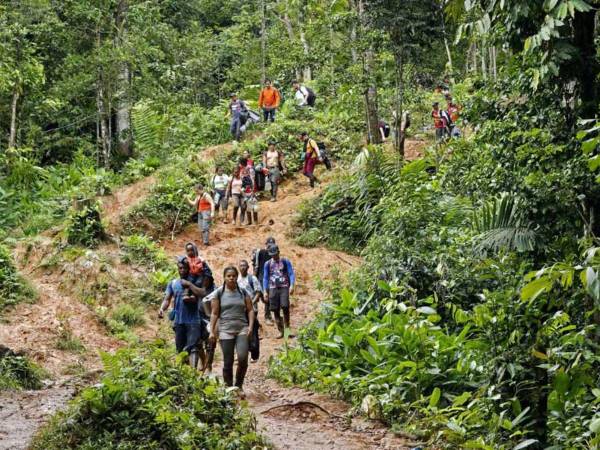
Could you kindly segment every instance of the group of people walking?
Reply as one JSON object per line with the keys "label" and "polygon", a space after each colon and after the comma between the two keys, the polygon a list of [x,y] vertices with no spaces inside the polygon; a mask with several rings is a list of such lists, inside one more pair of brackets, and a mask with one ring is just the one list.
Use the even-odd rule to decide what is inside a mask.
{"label": "group of people walking", "polygon": [[444,141],[452,137],[460,137],[460,130],[457,125],[457,122],[460,116],[460,108],[454,101],[449,91],[445,93],[445,97],[447,104],[446,109],[441,109],[438,101],[434,102],[432,106],[432,110],[431,114],[433,121],[436,134],[436,140],[439,142]]}
{"label": "group of people walking", "polygon": [[[195,185],[195,195],[191,197],[186,197],[186,202],[194,208],[203,243],[207,247],[210,243],[210,230],[213,220],[220,219],[225,223],[231,222],[235,225],[259,225],[259,193],[263,191],[270,193],[270,201],[277,201],[279,186],[283,177],[288,171],[284,154],[277,146],[275,140],[269,140],[260,163],[256,164],[247,150],[242,155],[238,160],[231,175],[226,174],[222,166],[217,166],[214,173],[207,186],[201,183]],[[318,181],[315,175],[316,164],[323,163],[329,169],[331,164],[325,152],[323,145],[311,138],[307,132],[302,132],[297,136],[302,145],[303,169],[303,174],[308,178],[310,187],[314,187]],[[229,204],[232,204],[232,215],[229,215]]]}
{"label": "group of people walking", "polygon": [[[177,352],[187,352],[190,365],[196,368],[201,363],[200,370],[211,372],[217,342],[219,342],[223,358],[223,378],[226,386],[236,386],[241,392],[248,366],[249,354],[253,362],[260,357],[259,304],[263,302],[265,324],[272,324],[271,314],[275,319],[279,338],[283,338],[290,325],[290,297],[294,292],[296,280],[292,262],[280,256],[280,251],[273,237],[268,237],[264,248],[255,249],[251,256],[253,272],[249,272],[250,266],[247,260],[241,260],[237,265],[229,265],[223,269],[223,283],[217,288],[210,265],[201,257],[195,244],[190,242],[185,245],[185,255],[176,258],[179,276],[168,284],[157,316],[162,319],[173,302],[168,316],[175,334],[175,344]],[[234,361],[237,354],[237,366],[234,377]]]}
{"label": "group of people walking", "polygon": [[[260,121],[260,115],[249,108],[246,102],[239,98],[238,93],[231,93],[227,114],[231,117],[230,126],[230,131],[234,141],[239,141],[243,133],[250,124]],[[264,122],[275,122],[276,112],[283,103],[284,99],[279,89],[275,87],[270,79],[266,79],[263,87],[260,92],[258,100],[258,107],[262,112]],[[314,107],[317,97],[314,91],[295,80],[291,82],[295,100],[297,107]]]}

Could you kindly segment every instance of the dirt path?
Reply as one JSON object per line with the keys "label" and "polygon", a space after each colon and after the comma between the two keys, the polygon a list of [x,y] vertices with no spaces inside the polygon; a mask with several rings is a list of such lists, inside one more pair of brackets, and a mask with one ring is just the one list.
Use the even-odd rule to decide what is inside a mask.
{"label": "dirt path", "polygon": [[[76,391],[74,385],[82,383],[82,376],[98,373],[100,367],[99,350],[113,351],[123,343],[107,333],[92,310],[78,299],[65,295],[59,288],[62,282],[62,274],[29,269],[27,263],[18,261],[24,265],[24,276],[39,290],[40,298],[36,303],[19,305],[0,324],[0,342],[14,350],[24,352],[49,371],[55,381],[44,390],[0,393],[0,449],[25,449],[38,429],[52,413],[63,407]],[[283,387],[266,377],[268,358],[281,350],[282,340],[275,339],[276,331],[273,327],[264,326],[261,344],[261,360],[250,367],[245,388],[249,407],[255,412],[260,429],[278,449],[308,450],[319,449],[408,449],[405,442],[393,436],[382,424],[351,416],[349,404],[301,389]],[[284,256],[293,260],[298,278],[297,289],[292,305],[292,327],[296,329],[310,320],[318,309],[324,295],[315,288],[318,277],[326,281],[333,267],[343,273],[361,262],[358,258],[342,253],[319,248],[308,249],[298,246],[286,235],[299,205],[303,200],[317,195],[319,189],[309,190],[305,179],[299,176],[295,183],[288,183],[281,188],[279,202],[260,201],[260,225],[256,227],[236,227],[219,223],[212,228],[211,246],[204,248],[200,245],[202,255],[209,261],[219,280],[224,266],[250,257],[252,249],[262,245],[268,236],[275,236]],[[115,231],[121,215],[144,199],[157,180],[151,175],[100,200],[111,231]],[[201,242],[196,225],[190,225],[173,241],[163,241],[164,249],[171,255],[180,255],[186,241]],[[57,343],[65,337],[65,329],[82,343],[88,351],[81,353],[57,349]],[[155,337],[158,331],[170,336],[165,324],[150,323],[138,331],[141,339]],[[198,154],[198,158],[212,158],[217,152],[231,150],[231,144],[207,148]],[[407,143],[410,160],[419,156],[420,143]],[[98,252],[109,252],[107,245]]]}
{"label": "dirt path", "polygon": [[[347,416],[350,406],[344,402],[335,400],[325,395],[315,394],[302,389],[283,387],[266,377],[269,357],[280,351],[283,341],[276,338],[277,331],[274,327],[263,324],[263,339],[261,343],[261,357],[258,363],[250,365],[245,387],[249,406],[254,412],[261,430],[279,449],[309,450],[324,449],[406,449],[405,442],[396,438],[380,423]],[[217,277],[217,283],[222,280],[222,268],[230,264],[237,264],[240,259],[249,259],[252,249],[262,245],[269,236],[274,236],[284,256],[290,258],[294,265],[298,280],[296,294],[293,299],[291,316],[293,330],[312,319],[319,308],[324,294],[316,289],[316,281],[320,277],[325,281],[333,268],[337,268],[342,274],[361,262],[359,258],[342,253],[320,248],[304,248],[297,245],[286,235],[290,229],[290,225],[301,201],[314,196],[319,191],[307,189],[307,181],[299,177],[293,182],[288,182],[281,188],[278,202],[260,201],[260,226],[243,227],[220,223],[215,224],[211,230],[211,246],[202,247],[200,233],[195,225],[190,225],[173,241],[164,241],[163,245],[169,255],[181,255],[186,242],[192,241],[199,245],[201,254],[210,264]],[[293,405],[305,401],[321,406],[327,413],[308,403]],[[215,372],[220,374],[220,369],[216,368]]]}

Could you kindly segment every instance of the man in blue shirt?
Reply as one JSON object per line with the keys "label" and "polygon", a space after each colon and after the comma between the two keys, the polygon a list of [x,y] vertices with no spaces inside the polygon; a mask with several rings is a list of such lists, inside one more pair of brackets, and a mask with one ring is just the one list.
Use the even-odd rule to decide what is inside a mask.
{"label": "man in blue shirt", "polygon": [[158,313],[159,318],[164,317],[164,311],[168,309],[172,298],[174,301],[174,306],[169,316],[173,323],[173,327],[175,334],[175,345],[178,352],[186,351],[190,356],[189,362],[192,367],[196,367],[198,362],[198,342],[201,336],[201,319],[198,304],[198,298],[202,298],[206,293],[204,288],[196,286],[188,280],[190,269],[187,258],[183,257],[178,259],[178,269],[180,278],[172,280],[167,286],[164,299]]}
{"label": "man in blue shirt", "polygon": [[[278,329],[280,334],[277,338],[283,338],[285,328],[290,328],[290,305],[289,296],[293,295],[295,286],[295,274],[291,263],[288,259],[280,257],[279,248],[274,244],[269,246],[267,250],[268,254],[271,258],[264,264],[264,273],[262,282],[266,300],[268,301],[270,310],[273,312]],[[280,315],[280,310],[283,310],[283,321]]]}

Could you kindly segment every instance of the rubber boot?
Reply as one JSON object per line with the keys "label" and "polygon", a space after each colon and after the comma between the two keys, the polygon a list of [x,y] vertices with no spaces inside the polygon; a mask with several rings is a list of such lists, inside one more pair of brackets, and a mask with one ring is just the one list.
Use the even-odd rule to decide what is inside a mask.
{"label": "rubber boot", "polygon": [[258,225],[258,212],[253,212],[252,215],[253,213],[254,224],[257,225]]}
{"label": "rubber boot", "polygon": [[284,322],[282,318],[280,317],[278,318],[276,318],[276,323],[279,333],[279,334],[277,337],[278,339],[283,338],[284,334]]}
{"label": "rubber boot", "polygon": [[190,353],[189,360],[190,366],[194,368],[194,369],[198,369],[197,368],[199,357],[199,355],[197,351],[193,351]]}

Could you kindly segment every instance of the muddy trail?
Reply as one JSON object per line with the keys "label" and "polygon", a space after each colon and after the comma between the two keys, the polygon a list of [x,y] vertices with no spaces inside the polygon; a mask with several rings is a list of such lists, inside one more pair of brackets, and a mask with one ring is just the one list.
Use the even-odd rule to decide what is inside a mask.
{"label": "muddy trail", "polygon": [[[24,352],[49,372],[52,380],[40,391],[0,392],[0,449],[25,449],[39,428],[81,388],[92,383],[101,372],[100,351],[112,352],[125,343],[110,335],[91,308],[76,297],[65,293],[66,274],[30,265],[29,256],[24,256],[25,244],[17,251],[16,259],[22,273],[40,294],[36,303],[19,305],[0,322],[0,342],[13,350]],[[245,385],[248,405],[255,414],[260,429],[278,449],[406,449],[408,444],[394,435],[381,423],[364,419],[345,402],[298,388],[284,387],[266,376],[269,358],[282,350],[283,340],[277,339],[275,327],[262,324],[261,357],[258,363],[250,365]],[[333,270],[342,274],[361,263],[358,257],[322,248],[306,248],[296,245],[290,235],[293,220],[299,205],[305,200],[316,196],[322,188],[310,189],[305,178],[298,175],[282,184],[278,202],[260,201],[260,225],[238,226],[216,222],[211,229],[211,246],[201,246],[201,236],[196,224],[190,224],[173,240],[166,240],[161,243],[169,256],[181,255],[186,241],[198,244],[202,256],[210,263],[218,282],[222,279],[222,269],[243,259],[249,260],[252,250],[263,245],[267,237],[274,236],[284,256],[292,260],[297,274],[297,288],[292,300],[291,326],[294,331],[312,319],[320,307],[324,294],[316,288],[319,281],[326,282]],[[155,176],[149,176],[100,199],[110,232],[117,233],[119,218],[145,198],[156,181]],[[173,335],[166,322],[154,321],[154,312],[150,311],[151,319],[136,331],[142,340]],[[56,344],[72,335],[83,344],[85,350],[80,353],[61,349]],[[42,234],[35,242],[44,242],[31,258],[37,261],[43,260],[51,239]],[[96,252],[117,262],[118,248],[111,242],[100,247]],[[199,159],[211,158],[220,151],[231,149],[231,144],[207,148],[198,154]],[[423,142],[407,142],[407,159],[419,158]],[[323,173],[324,186],[331,176]],[[221,374],[217,362],[214,374]]]}
{"label": "muddy trail", "polygon": [[[268,359],[283,349],[283,340],[277,338],[277,327],[262,323],[261,357],[257,363],[250,364],[244,389],[246,393],[248,405],[255,413],[260,429],[278,449],[290,448],[295,450],[324,449],[398,449],[409,448],[378,422],[365,420],[359,416],[354,417],[347,403],[301,389],[283,387],[273,380],[267,378]],[[343,274],[360,263],[360,259],[351,255],[322,248],[306,248],[298,246],[289,235],[294,216],[301,202],[314,196],[319,192],[318,188],[310,190],[306,179],[298,176],[282,185],[277,202],[260,201],[259,225],[239,226],[217,222],[211,229],[211,244],[204,248],[197,225],[189,225],[175,240],[162,242],[169,255],[181,255],[186,242],[195,242],[215,273],[217,283],[222,281],[221,269],[231,264],[237,265],[241,259],[249,260],[253,249],[263,245],[268,236],[275,237],[283,256],[289,258],[294,265],[297,278],[297,288],[291,304],[291,324],[293,332],[312,319],[320,307],[324,294],[316,286],[318,279],[327,280],[334,269]],[[259,313],[259,321],[264,313],[262,304]],[[220,374],[220,367],[216,364],[214,373]]]}

